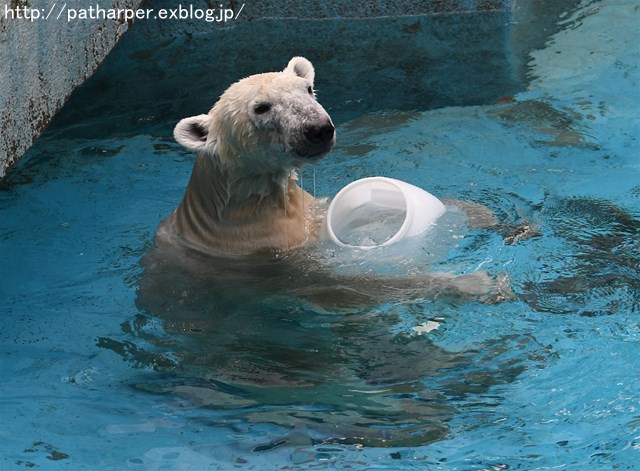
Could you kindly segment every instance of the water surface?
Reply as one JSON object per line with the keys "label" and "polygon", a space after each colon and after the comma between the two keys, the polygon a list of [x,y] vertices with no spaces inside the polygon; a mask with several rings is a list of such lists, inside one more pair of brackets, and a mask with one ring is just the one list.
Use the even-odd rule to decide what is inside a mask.
{"label": "water surface", "polygon": [[[169,271],[170,288],[152,309],[140,302],[144,258],[152,251],[155,227],[180,202],[194,159],[170,139],[171,129],[178,118],[206,111],[226,85],[246,73],[283,68],[295,47],[285,40],[276,54],[259,57],[237,37],[241,27],[210,38],[222,51],[237,43],[239,55],[226,57],[223,76],[212,60],[210,75],[202,75],[201,37],[177,36],[139,52],[143,26],[126,39],[97,75],[72,98],[58,120],[3,182],[0,193],[1,423],[2,469],[449,469],[632,469],[639,460],[639,231],[640,227],[638,7],[634,1],[590,1],[546,13],[547,37],[510,24],[510,16],[500,12],[474,15],[309,23],[283,22],[280,31],[296,36],[301,28],[315,27],[314,43],[295,45],[316,64],[319,97],[338,122],[338,147],[315,170],[316,194],[330,196],[355,179],[379,174],[405,180],[443,198],[464,199],[491,207],[502,223],[498,229],[455,230],[400,257],[390,252],[393,263],[351,259],[331,247],[320,247],[323,257],[349,270],[385,269],[404,274],[425,271],[508,273],[518,299],[505,303],[454,302],[437,298],[326,310],[295,296],[255,295],[255,291],[213,288],[207,280]],[[335,47],[323,54],[315,44],[335,44],[340,34],[360,36],[371,70]],[[277,277],[288,276],[293,254],[261,263]],[[510,31],[514,40],[507,52],[499,32]],[[272,22],[242,26],[262,32],[274,27]],[[405,47],[412,40],[430,61]],[[308,169],[303,176],[308,190],[314,176]],[[447,26],[467,33],[442,35]],[[341,82],[339,70],[351,78]]]}

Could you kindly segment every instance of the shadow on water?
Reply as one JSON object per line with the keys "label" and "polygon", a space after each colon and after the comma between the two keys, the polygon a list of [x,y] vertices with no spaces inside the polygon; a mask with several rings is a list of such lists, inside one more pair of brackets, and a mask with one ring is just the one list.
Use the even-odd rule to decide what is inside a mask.
{"label": "shadow on water", "polygon": [[[638,237],[640,233],[640,219],[609,201],[591,198],[574,197],[565,199],[549,198],[539,210],[541,220],[547,225],[549,232],[548,237],[556,237],[563,242],[557,253],[548,254],[547,262],[551,265],[561,259],[563,268],[558,270],[559,276],[552,279],[535,279],[524,283],[522,298],[537,311],[556,313],[578,313],[583,316],[593,316],[640,311],[640,243]],[[544,263],[543,251],[538,262]],[[548,269],[542,269],[539,273],[547,273]]]}

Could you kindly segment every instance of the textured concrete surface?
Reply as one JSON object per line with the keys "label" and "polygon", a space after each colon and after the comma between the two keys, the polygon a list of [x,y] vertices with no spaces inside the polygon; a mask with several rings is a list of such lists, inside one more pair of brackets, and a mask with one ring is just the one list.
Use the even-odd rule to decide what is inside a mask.
{"label": "textured concrete surface", "polygon": [[[16,162],[48,124],[51,118],[61,107],[74,89],[91,75],[131,24],[125,18],[110,20],[67,20],[68,9],[86,7],[86,3],[79,0],[67,0],[65,10],[61,9],[63,5],[45,0],[12,0],[0,2],[0,179],[9,166]],[[123,8],[137,6],[142,0],[105,0],[100,4],[105,8]]]}

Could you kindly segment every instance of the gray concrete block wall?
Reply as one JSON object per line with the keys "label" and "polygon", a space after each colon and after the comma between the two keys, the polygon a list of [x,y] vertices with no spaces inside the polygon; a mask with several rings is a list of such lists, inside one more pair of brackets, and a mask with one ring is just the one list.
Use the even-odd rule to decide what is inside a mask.
{"label": "gray concrete block wall", "polygon": [[[12,0],[0,3],[0,178],[5,175],[6,170],[22,156],[60,108],[74,89],[89,77],[132,23],[123,17],[119,19],[94,19],[66,21],[69,9],[86,7],[88,3],[81,0],[70,0],[58,3],[47,0]],[[106,0],[100,3],[103,8],[123,9],[138,6],[142,0]]]}

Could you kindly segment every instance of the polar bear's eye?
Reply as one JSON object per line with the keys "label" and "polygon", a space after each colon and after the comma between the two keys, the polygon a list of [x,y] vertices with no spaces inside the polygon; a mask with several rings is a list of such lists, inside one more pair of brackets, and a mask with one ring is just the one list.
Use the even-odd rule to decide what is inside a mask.
{"label": "polar bear's eye", "polygon": [[307,90],[310,95],[313,95],[313,89],[310,85]]}
{"label": "polar bear's eye", "polygon": [[269,103],[261,103],[257,105],[256,105],[253,111],[257,114],[264,114],[271,110],[271,104]]}

